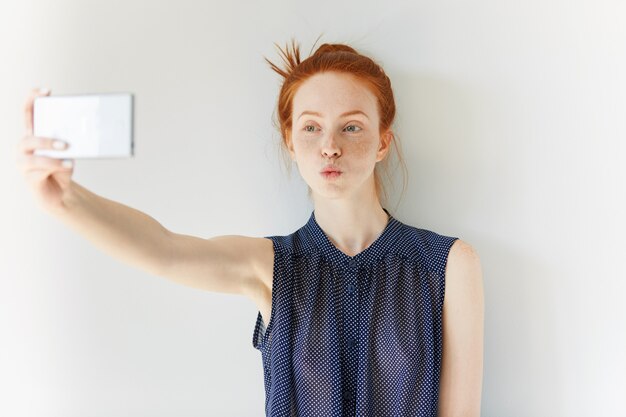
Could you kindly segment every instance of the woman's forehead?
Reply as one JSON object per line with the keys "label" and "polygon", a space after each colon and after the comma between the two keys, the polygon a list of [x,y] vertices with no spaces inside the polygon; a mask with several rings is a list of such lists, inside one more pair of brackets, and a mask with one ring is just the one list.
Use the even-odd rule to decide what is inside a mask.
{"label": "woman's forehead", "polygon": [[299,117],[302,112],[308,112],[317,113],[317,117],[339,116],[345,113],[358,110],[363,112],[371,118],[375,114],[376,106],[376,101],[374,96],[365,85],[354,77],[347,74],[331,73],[322,73],[313,76],[305,81],[297,90],[293,102],[294,117]]}

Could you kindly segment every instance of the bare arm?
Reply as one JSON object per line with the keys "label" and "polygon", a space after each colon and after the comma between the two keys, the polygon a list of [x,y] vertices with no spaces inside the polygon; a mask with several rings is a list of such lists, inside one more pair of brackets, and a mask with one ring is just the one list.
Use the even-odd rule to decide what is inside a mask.
{"label": "bare arm", "polygon": [[93,243],[97,247],[113,257],[118,259],[125,263],[154,274],[160,274],[167,259],[171,256],[170,247],[171,233],[153,218],[138,210],[100,196],[92,192],[72,180],[62,198],[62,209],[49,212],[65,224]]}
{"label": "bare arm", "polygon": [[446,283],[443,312],[443,348],[438,413],[438,417],[480,417],[483,367],[483,344],[484,300],[481,267],[479,257],[472,247],[459,239],[451,247],[446,268]]}
{"label": "bare arm", "polygon": [[271,240],[265,238],[234,235],[219,236],[207,239],[179,234],[172,234],[169,255],[161,270],[161,275],[183,285],[208,291],[244,295],[253,300],[257,300],[267,293],[273,265],[273,245]]}
{"label": "bare arm", "polygon": [[64,201],[65,211],[55,213],[56,217],[88,239],[95,245],[110,255],[128,264],[183,285],[207,291],[249,295],[255,291],[263,291],[258,287],[261,264],[269,258],[270,241],[266,239],[234,235],[218,236],[207,239],[170,232],[154,219],[143,212],[97,195],[72,181],[69,193]]}

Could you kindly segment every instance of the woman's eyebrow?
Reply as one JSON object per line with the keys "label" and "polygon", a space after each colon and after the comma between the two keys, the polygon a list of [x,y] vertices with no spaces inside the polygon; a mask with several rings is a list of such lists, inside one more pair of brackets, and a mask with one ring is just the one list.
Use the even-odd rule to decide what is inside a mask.
{"label": "woman's eyebrow", "polygon": [[[340,115],[340,117],[344,117],[357,114],[361,114],[368,118],[367,114],[360,110],[353,110],[344,113]],[[314,115],[320,117],[324,117],[321,113],[308,110],[304,110],[300,115],[297,120],[301,118],[304,115]]]}

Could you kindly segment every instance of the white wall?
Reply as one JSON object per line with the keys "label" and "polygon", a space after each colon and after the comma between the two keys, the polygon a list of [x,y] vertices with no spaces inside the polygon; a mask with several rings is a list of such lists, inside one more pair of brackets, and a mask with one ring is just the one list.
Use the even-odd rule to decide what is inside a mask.
{"label": "white wall", "polygon": [[301,43],[305,58],[318,34],[325,33],[320,42],[347,42],[381,62],[392,79],[398,106],[397,127],[410,174],[409,187],[394,216],[409,224],[464,238],[478,249],[483,264],[486,306],[482,416],[626,416],[626,370],[624,233],[626,128],[626,7],[622,1],[534,1],[344,2],[157,2],[133,0],[84,1],[4,0],[0,5],[0,174],[2,201],[0,208],[0,415],[101,416],[263,416],[264,395],[260,354],[251,347],[256,306],[245,298],[193,290],[132,268],[108,256],[37,208],[15,165],[14,146],[23,132],[22,103],[30,87],[49,86],[55,94],[130,91],[136,96],[136,158],[124,160],[78,161],[73,179],[98,194],[146,212],[172,231],[204,237],[228,234],[257,236],[291,233],[305,223],[312,209],[297,170],[289,181],[278,157],[278,138],[271,121],[280,80],[263,61],[264,55],[279,63],[273,41],[283,45],[293,36]]}

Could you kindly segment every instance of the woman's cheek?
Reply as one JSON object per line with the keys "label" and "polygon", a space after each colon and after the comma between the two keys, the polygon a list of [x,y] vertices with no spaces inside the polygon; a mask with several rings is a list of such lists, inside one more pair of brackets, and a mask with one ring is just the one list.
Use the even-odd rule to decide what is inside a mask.
{"label": "woman's cheek", "polygon": [[359,141],[354,144],[352,148],[352,151],[353,155],[359,159],[361,159],[368,154],[371,150],[371,146],[368,142],[363,140],[364,141]]}

